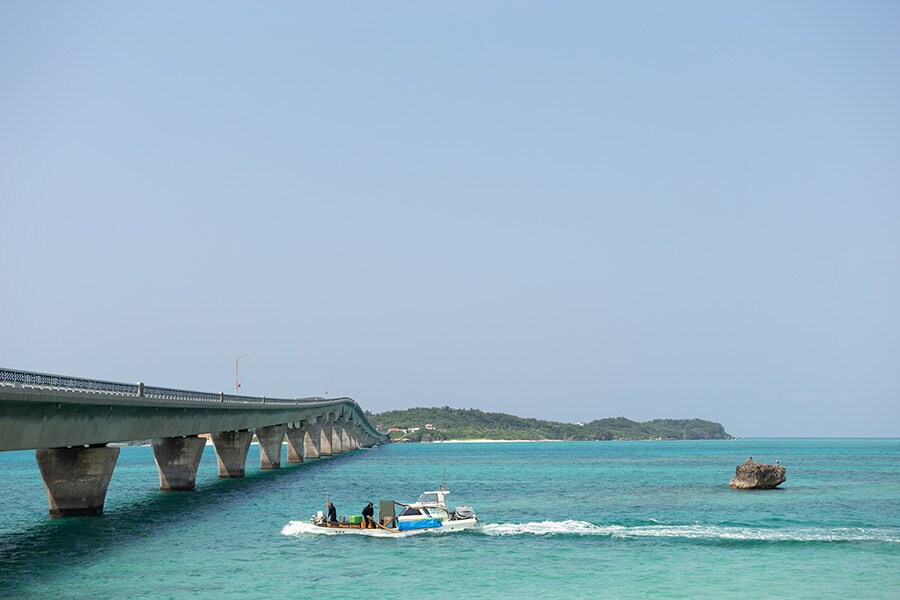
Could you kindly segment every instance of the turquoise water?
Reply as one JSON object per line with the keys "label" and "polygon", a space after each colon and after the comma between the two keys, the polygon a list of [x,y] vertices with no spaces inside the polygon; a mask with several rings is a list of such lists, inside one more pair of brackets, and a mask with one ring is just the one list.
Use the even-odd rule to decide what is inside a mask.
{"label": "turquoise water", "polygon": [[[205,449],[196,492],[161,494],[150,448],[123,447],[102,518],[50,519],[33,452],[0,453],[0,598],[367,598],[371,597],[496,598],[516,597],[705,598],[900,598],[900,440],[801,440],[767,439],[730,441],[413,444],[387,446],[267,472],[251,466],[244,480],[217,480],[213,448]],[[439,483],[443,467],[455,501],[473,504],[484,524],[480,531],[390,539],[289,533],[288,522],[321,509],[325,492],[330,492],[340,514],[358,513],[366,501],[391,498],[407,502]],[[732,491],[727,485],[736,465],[750,454],[761,461],[781,460],[789,479],[778,491]],[[247,464],[258,465],[258,449],[254,446]]]}

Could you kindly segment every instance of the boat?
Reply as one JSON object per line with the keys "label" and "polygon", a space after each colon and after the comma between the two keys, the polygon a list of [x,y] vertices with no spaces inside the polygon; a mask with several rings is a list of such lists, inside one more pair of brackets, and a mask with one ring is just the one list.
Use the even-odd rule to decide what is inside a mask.
{"label": "boat", "polygon": [[439,490],[423,492],[416,501],[408,504],[389,500],[380,500],[378,520],[366,527],[362,517],[356,516],[345,517],[337,521],[328,521],[323,511],[319,511],[307,521],[291,521],[284,531],[297,532],[338,534],[343,533],[368,535],[375,537],[388,537],[400,534],[413,534],[427,531],[438,532],[449,532],[470,529],[478,526],[479,520],[473,508],[466,504],[450,509],[448,502],[449,491],[442,484]]}

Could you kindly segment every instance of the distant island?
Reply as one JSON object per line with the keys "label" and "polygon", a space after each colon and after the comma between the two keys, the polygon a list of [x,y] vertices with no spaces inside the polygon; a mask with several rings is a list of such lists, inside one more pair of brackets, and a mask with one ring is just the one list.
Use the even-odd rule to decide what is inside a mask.
{"label": "distant island", "polygon": [[427,442],[457,440],[618,440],[636,440],[733,439],[719,423],[698,419],[658,419],[642,422],[633,421],[623,417],[601,419],[583,423],[566,423],[520,417],[503,413],[490,413],[475,409],[455,409],[446,406],[442,408],[419,407],[367,415],[379,430],[388,432],[392,441],[403,442]]}

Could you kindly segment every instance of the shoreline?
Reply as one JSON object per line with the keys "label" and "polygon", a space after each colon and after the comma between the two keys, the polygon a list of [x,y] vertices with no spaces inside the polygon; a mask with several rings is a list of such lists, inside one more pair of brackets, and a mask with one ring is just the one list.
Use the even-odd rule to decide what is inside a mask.
{"label": "shoreline", "polygon": [[564,442],[568,440],[554,439],[543,439],[539,440],[519,439],[453,439],[449,440],[435,440],[428,442],[393,442],[396,443],[422,443],[435,444],[458,443],[534,443],[557,442]]}
{"label": "shoreline", "polygon": [[632,442],[636,441],[645,442],[656,442],[660,441],[667,442],[698,441],[731,441],[745,438],[715,438],[711,439],[705,438],[671,439],[659,438],[630,438],[626,439],[597,440],[589,439],[566,440],[564,439],[542,439],[538,440],[530,439],[463,439],[441,440],[434,440],[426,442],[408,442],[400,440],[395,440],[391,442],[396,444],[411,443],[433,444],[460,443],[534,443],[557,442]]}
{"label": "shoreline", "polygon": [[[609,440],[591,440],[587,439],[577,440],[553,439],[489,439],[485,438],[469,439],[434,440],[427,442],[411,442],[399,440],[393,440],[388,443],[395,444],[449,444],[472,443],[550,443],[573,442],[617,442],[640,441],[665,441],[669,442],[690,441],[730,441],[747,438],[736,438],[728,439],[715,439],[691,438],[686,440],[676,439],[648,439],[644,438]],[[150,447],[151,443],[144,443],[140,444],[113,442],[108,446],[119,447]],[[206,438],[205,446],[214,446],[211,438]],[[250,446],[258,446],[259,442],[254,438]],[[749,438],[751,439],[794,439],[792,438]],[[856,438],[832,438],[836,439],[858,439]],[[873,439],[895,439],[893,438],[869,438]],[[287,440],[283,440],[282,445],[287,445]]]}
{"label": "shoreline", "polygon": [[[427,442],[410,442],[399,440],[394,440],[388,443],[395,444],[450,444],[473,443],[550,443],[573,442],[602,442],[657,441],[677,442],[682,441],[731,441],[743,438],[705,440],[701,438],[692,438],[687,440],[655,439],[639,439],[601,440],[575,440],[553,439],[495,439],[479,438],[477,439],[466,439],[434,440]],[[108,446],[119,447],[150,447],[150,443],[135,444],[112,442]],[[213,441],[207,437],[205,446],[213,446]],[[258,446],[259,442],[254,438],[250,446]],[[761,439],[782,439],[780,438],[757,438]],[[837,439],[857,439],[855,438],[833,438]],[[281,445],[287,445],[286,439]]]}

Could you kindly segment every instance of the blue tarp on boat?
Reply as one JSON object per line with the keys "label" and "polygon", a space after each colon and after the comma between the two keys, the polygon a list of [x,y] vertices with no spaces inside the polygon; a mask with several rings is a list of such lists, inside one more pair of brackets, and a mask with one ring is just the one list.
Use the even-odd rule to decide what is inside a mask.
{"label": "blue tarp on boat", "polygon": [[398,522],[398,527],[399,531],[403,531],[419,529],[437,528],[441,527],[441,521],[432,517],[431,519],[423,519],[411,521],[402,521]]}

